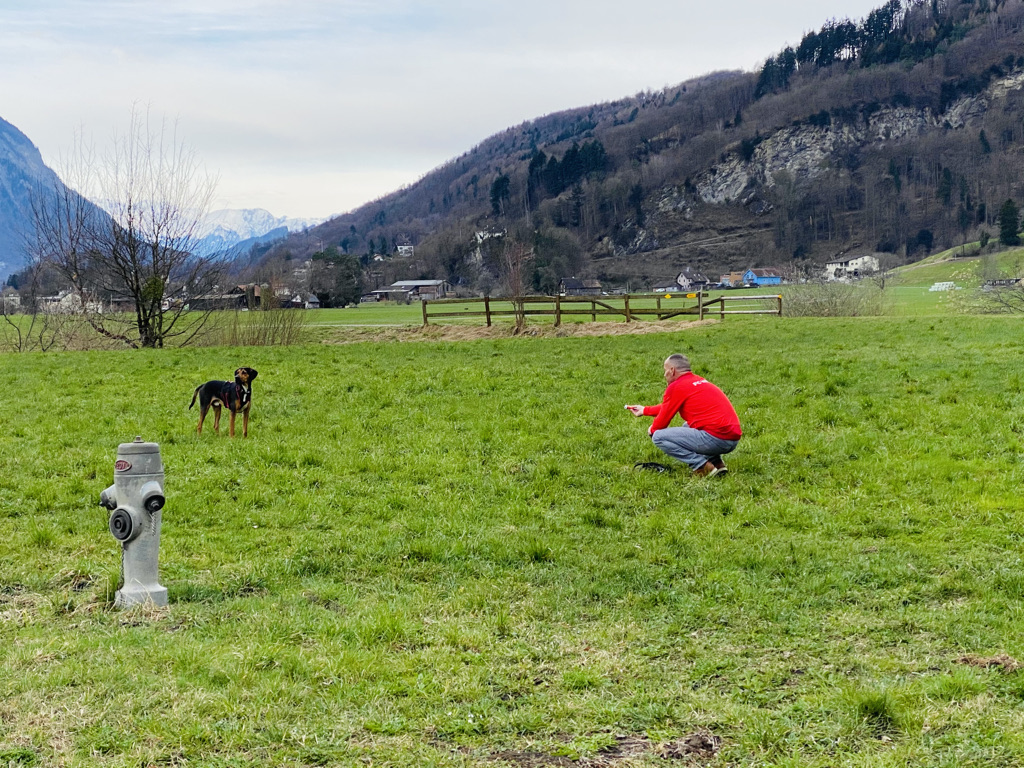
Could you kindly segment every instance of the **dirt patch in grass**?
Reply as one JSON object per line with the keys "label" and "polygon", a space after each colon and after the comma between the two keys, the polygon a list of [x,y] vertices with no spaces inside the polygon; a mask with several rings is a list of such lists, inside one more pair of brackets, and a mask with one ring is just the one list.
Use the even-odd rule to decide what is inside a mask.
{"label": "dirt patch in grass", "polygon": [[645,736],[616,735],[614,743],[600,750],[594,756],[581,758],[577,760],[537,751],[506,751],[492,755],[493,760],[507,763],[524,768],[548,768],[552,766],[570,766],[574,768],[614,768],[620,761],[638,759],[649,753],[668,760],[705,761],[715,757],[721,746],[721,739],[708,731],[698,730],[682,739],[661,745],[652,744]]}
{"label": "dirt patch in grass", "polygon": [[956,663],[985,669],[998,668],[1000,671],[1008,673],[1017,671],[1021,668],[1021,664],[1014,658],[1006,654],[1000,654],[995,656],[987,657],[972,655],[966,655],[959,658]]}
{"label": "dirt patch in grass", "polygon": [[663,746],[658,751],[658,756],[664,759],[708,760],[714,757],[720,749],[722,742],[721,738],[706,730],[699,730],[682,739]]}
{"label": "dirt patch in grass", "polygon": [[435,325],[423,327],[347,327],[332,329],[331,336],[322,342],[326,344],[342,344],[389,341],[401,342],[414,341],[471,341],[510,338],[555,338],[635,335],[686,331],[718,323],[720,319],[707,319],[700,321],[651,323],[647,322],[616,323],[610,322],[576,323],[559,326],[528,325],[518,333],[513,325],[477,326],[447,325]]}

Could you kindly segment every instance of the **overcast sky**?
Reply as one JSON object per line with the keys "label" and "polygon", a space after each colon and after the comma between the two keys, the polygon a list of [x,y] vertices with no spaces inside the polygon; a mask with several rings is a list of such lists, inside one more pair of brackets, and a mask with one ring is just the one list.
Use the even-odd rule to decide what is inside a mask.
{"label": "overcast sky", "polygon": [[39,148],[51,168],[72,146],[77,131],[101,146],[126,127],[133,104],[147,104],[152,114],[172,118],[209,171],[219,176],[217,208],[265,208],[277,216],[320,217],[343,212],[405,185],[505,128],[548,113],[659,89],[719,69],[754,69],[766,58],[831,18],[861,19],[884,0],[787,0],[768,3],[749,0],[524,0],[490,3],[449,0],[0,0],[0,116],[21,129]]}

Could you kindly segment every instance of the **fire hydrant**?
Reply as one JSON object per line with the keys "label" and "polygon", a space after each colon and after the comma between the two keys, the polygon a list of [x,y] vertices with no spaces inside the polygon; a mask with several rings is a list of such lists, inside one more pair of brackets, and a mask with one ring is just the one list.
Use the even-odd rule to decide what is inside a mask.
{"label": "fire hydrant", "polygon": [[164,476],[159,446],[136,437],[135,442],[119,444],[114,471],[114,483],[100,494],[100,505],[110,510],[109,529],[114,538],[122,544],[122,586],[115,594],[115,606],[124,607],[152,602],[155,606],[167,606],[167,589],[158,583],[158,556],[161,522],[161,511],[165,503]]}

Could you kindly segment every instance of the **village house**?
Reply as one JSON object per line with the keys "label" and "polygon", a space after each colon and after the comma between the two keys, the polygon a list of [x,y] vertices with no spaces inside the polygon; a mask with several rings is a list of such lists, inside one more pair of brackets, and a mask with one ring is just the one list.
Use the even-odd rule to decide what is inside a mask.
{"label": "village house", "polygon": [[825,268],[825,278],[829,281],[850,281],[878,271],[880,267],[879,259],[872,255],[863,255],[842,259],[838,259],[827,262]]}
{"label": "village house", "polygon": [[780,285],[782,282],[782,275],[773,269],[749,269],[743,274],[742,281],[743,285],[759,286],[772,285]]}
{"label": "village house", "polygon": [[81,295],[70,290],[63,290],[56,295],[41,297],[37,300],[40,313],[53,315],[64,314],[80,314],[84,313],[97,314],[102,314],[104,310],[103,302],[95,299],[86,298],[84,302]]}
{"label": "village house", "polygon": [[677,275],[675,282],[680,289],[688,291],[693,290],[701,290],[710,284],[709,279],[702,274],[691,270],[690,268],[686,268]]}
{"label": "village house", "polygon": [[651,290],[655,293],[669,294],[680,290],[680,287],[675,280],[666,280],[654,284]]}
{"label": "village house", "polygon": [[19,312],[21,308],[21,296],[12,288],[9,287],[4,289],[0,297],[0,313],[5,314],[13,314]]}

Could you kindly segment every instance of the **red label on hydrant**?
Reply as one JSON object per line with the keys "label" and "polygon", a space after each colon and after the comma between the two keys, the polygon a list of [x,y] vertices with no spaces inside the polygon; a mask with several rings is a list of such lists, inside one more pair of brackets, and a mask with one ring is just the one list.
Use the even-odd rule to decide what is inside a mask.
{"label": "red label on hydrant", "polygon": [[132,468],[132,464],[125,460],[121,459],[116,461],[115,466],[115,471],[120,472],[128,471]]}

